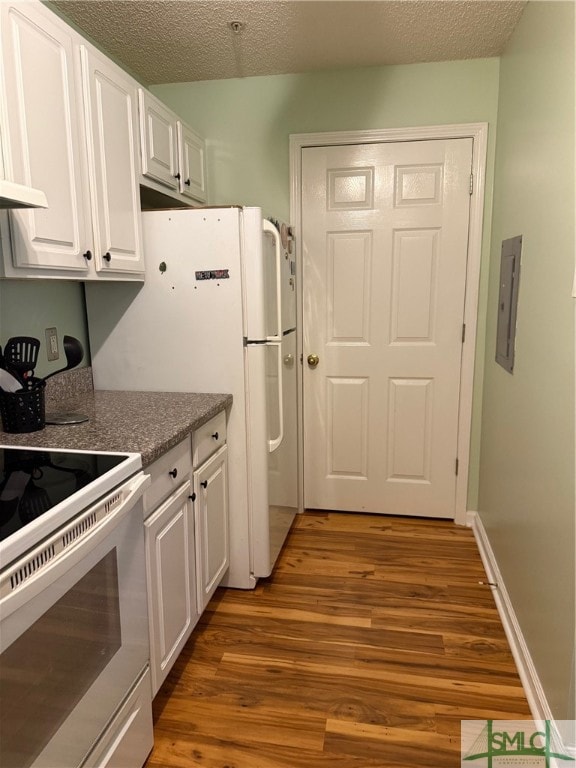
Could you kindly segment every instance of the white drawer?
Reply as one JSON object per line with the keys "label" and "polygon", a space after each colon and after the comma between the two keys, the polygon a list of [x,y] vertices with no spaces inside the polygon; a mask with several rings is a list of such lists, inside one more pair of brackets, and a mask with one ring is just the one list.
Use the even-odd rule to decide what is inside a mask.
{"label": "white drawer", "polygon": [[146,471],[150,474],[152,482],[144,495],[144,514],[145,518],[152,512],[172,493],[186,480],[190,479],[192,468],[190,440],[187,438],[166,453],[149,466]]}
{"label": "white drawer", "polygon": [[147,667],[145,674],[141,677],[127,699],[106,730],[94,749],[83,763],[84,768],[116,768],[129,765],[142,766],[153,747],[153,730],[150,671]]}
{"label": "white drawer", "polygon": [[226,412],[222,411],[192,433],[192,444],[193,454],[192,463],[195,468],[222,446],[226,441]]}

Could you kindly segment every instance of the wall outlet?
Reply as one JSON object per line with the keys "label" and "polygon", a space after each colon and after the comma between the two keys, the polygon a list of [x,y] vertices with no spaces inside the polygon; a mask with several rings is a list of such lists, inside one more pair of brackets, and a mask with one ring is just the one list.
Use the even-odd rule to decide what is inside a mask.
{"label": "wall outlet", "polygon": [[54,326],[53,328],[47,328],[45,331],[47,350],[47,357],[48,361],[53,361],[59,359],[59,346],[58,341],[57,330]]}

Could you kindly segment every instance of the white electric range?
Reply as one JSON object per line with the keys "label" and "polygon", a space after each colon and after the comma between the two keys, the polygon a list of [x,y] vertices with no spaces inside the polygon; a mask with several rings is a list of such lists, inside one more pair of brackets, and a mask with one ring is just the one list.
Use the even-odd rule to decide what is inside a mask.
{"label": "white electric range", "polygon": [[142,496],[150,478],[141,471],[141,455],[96,452],[0,447],[0,724],[0,765],[41,768],[119,765],[141,768],[153,744]]}

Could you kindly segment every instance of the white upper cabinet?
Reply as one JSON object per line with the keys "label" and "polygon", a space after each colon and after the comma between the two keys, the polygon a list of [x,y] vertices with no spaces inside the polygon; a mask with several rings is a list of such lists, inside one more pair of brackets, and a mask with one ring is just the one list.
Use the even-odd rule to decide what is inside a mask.
{"label": "white upper cabinet", "polygon": [[13,266],[41,271],[64,270],[71,276],[83,277],[88,274],[89,266],[84,256],[91,244],[89,199],[84,158],[84,140],[78,107],[81,102],[80,85],[75,59],[74,39],[68,28],[40,4],[24,3],[8,4],[0,4],[6,109],[3,136],[6,159],[6,175],[11,180],[43,190],[48,198],[48,209],[21,210],[11,212],[11,228]]}
{"label": "white upper cabinet", "polygon": [[183,203],[191,201],[205,202],[207,198],[206,183],[206,152],[205,141],[154,96],[144,89],[140,89],[139,96],[142,168],[141,183],[173,197]]}
{"label": "white upper cabinet", "polygon": [[2,133],[7,179],[43,190],[47,197],[48,209],[12,210],[2,226],[2,275],[9,277],[48,277],[86,280],[97,279],[144,279],[144,265],[141,242],[141,219],[139,193],[137,83],[93,48],[51,11],[38,2],[0,3],[2,44],[2,67],[6,104]]}
{"label": "white upper cabinet", "polygon": [[165,186],[174,191],[179,191],[179,184],[177,138],[176,116],[164,105],[147,91],[140,89],[139,94],[142,157],[142,172],[144,176]]}
{"label": "white upper cabinet", "polygon": [[184,195],[198,201],[205,202],[207,197],[206,190],[206,176],[205,141],[187,126],[178,120],[177,129],[179,160],[180,186],[179,191]]}
{"label": "white upper cabinet", "polygon": [[206,201],[206,143],[163,104],[38,0],[5,0],[0,3],[0,174],[8,180],[44,191],[49,208],[0,211],[0,277],[93,280],[144,280],[144,265],[141,229],[141,186],[152,189],[153,205],[185,205]]}
{"label": "white upper cabinet", "polygon": [[108,60],[82,45],[81,52],[87,125],[92,196],[92,211],[94,230],[94,255],[96,271],[102,275],[111,272],[143,273],[144,269],[137,162],[138,152],[138,126],[137,87],[134,81]]}

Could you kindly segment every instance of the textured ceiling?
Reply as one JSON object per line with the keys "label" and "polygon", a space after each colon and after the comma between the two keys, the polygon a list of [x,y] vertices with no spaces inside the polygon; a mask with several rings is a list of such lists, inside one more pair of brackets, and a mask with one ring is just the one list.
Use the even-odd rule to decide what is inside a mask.
{"label": "textured ceiling", "polygon": [[[519,19],[525,4],[517,0],[385,0],[145,0],[55,0],[52,4],[111,55],[147,84],[178,82],[300,72],[325,69],[477,58],[499,55]],[[239,20],[245,27],[235,34],[229,24]]]}

